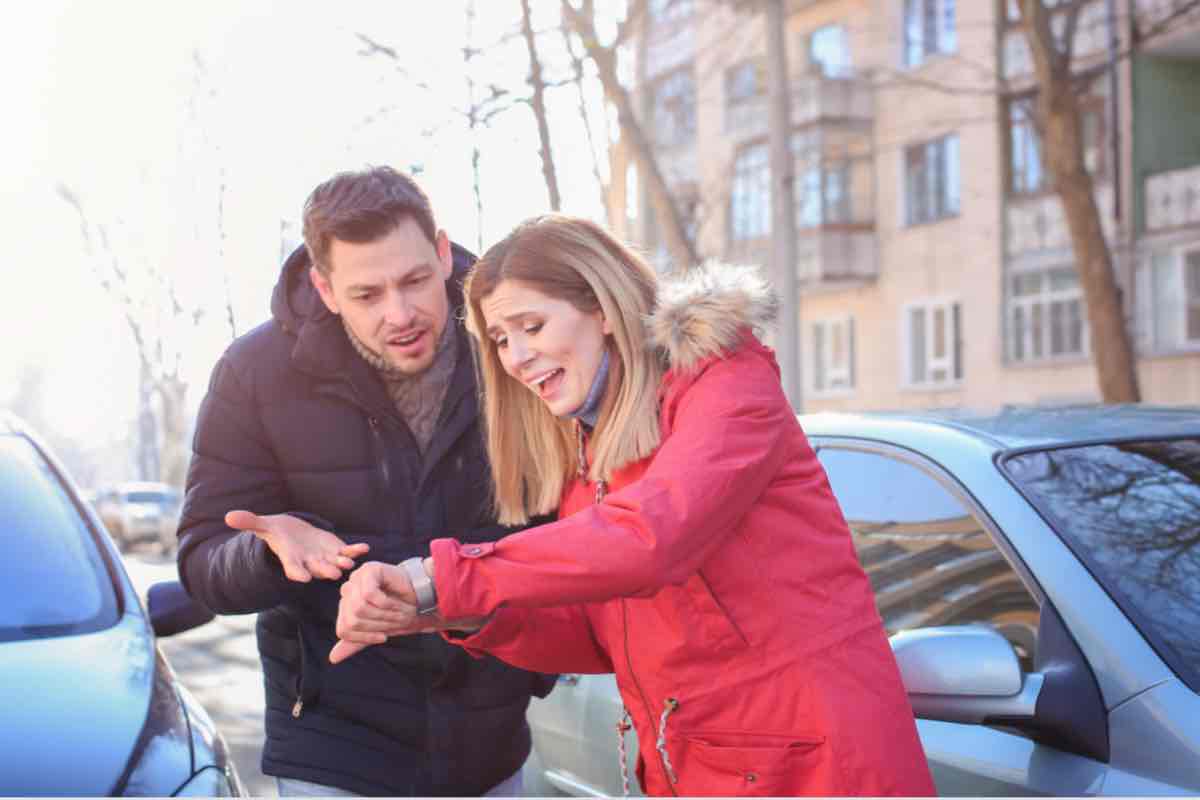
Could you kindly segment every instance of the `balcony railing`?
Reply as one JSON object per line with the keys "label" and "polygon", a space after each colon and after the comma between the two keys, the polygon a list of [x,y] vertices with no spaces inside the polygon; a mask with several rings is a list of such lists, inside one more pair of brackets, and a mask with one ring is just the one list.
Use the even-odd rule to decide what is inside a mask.
{"label": "balcony railing", "polygon": [[[869,85],[863,80],[851,78],[835,78],[812,74],[792,77],[791,112],[793,125],[800,126],[826,120],[869,120],[872,116],[872,95]],[[725,131],[741,139],[750,139],[765,135],[768,127],[769,109],[767,96],[761,95],[725,107]]]}
{"label": "balcony railing", "polygon": [[[1007,207],[1006,251],[1009,257],[1039,251],[1066,249],[1071,247],[1069,231],[1062,204],[1057,193],[1048,192],[1024,198],[1010,198]],[[1095,198],[1100,212],[1101,222],[1106,238],[1111,241],[1114,234],[1113,209],[1114,192],[1111,183],[1102,183],[1096,185]]]}
{"label": "balcony railing", "polygon": [[[803,285],[874,279],[878,274],[878,259],[875,233],[872,229],[855,226],[827,226],[802,230],[797,238],[796,257],[797,280]],[[769,236],[733,243],[728,250],[727,259],[733,262],[755,264],[767,269],[770,265],[771,247]]]}
{"label": "balcony railing", "polygon": [[1188,168],[1154,174],[1146,178],[1144,195],[1146,228],[1148,232],[1156,232],[1200,225],[1200,164]]}
{"label": "balcony railing", "polygon": [[[1100,0],[1095,0],[1081,9],[1077,23],[1072,51],[1073,64],[1085,62],[1106,52],[1109,39],[1109,29],[1105,3]],[[1033,61],[1024,32],[1019,27],[1011,27],[1004,33],[1003,46],[1003,69],[1005,80],[1033,74]],[[1065,17],[1061,14],[1051,16],[1052,29],[1056,38],[1060,38],[1063,30]]]}

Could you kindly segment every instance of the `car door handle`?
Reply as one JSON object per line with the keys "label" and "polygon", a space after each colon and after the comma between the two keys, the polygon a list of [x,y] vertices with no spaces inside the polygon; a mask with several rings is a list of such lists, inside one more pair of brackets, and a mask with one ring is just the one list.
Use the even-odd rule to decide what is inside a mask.
{"label": "car door handle", "polygon": [[557,680],[558,683],[570,685],[577,685],[580,679],[580,674],[559,674]]}

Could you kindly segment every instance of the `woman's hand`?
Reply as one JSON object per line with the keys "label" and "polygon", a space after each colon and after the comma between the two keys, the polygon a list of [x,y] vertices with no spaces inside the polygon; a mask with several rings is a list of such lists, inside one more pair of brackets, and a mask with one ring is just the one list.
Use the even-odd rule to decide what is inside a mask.
{"label": "woman's hand", "polygon": [[347,544],[335,534],[315,527],[303,520],[286,514],[260,516],[249,511],[236,510],[226,513],[225,523],[232,528],[249,532],[261,539],[279,559],[286,577],[293,581],[306,583],[314,578],[336,580],[342,577],[343,571],[354,569],[355,559],[368,553],[369,545],[365,543]]}

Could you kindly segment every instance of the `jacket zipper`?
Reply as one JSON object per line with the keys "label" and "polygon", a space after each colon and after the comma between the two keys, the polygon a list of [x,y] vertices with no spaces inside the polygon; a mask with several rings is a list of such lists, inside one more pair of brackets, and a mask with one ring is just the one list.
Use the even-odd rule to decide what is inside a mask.
{"label": "jacket zipper", "polygon": [[[625,656],[629,674],[636,688],[645,709],[647,719],[654,720],[650,704],[634,669],[629,641],[629,633],[628,612],[625,598],[620,598]],[[586,454],[586,438],[581,424],[577,418],[575,424],[578,445],[579,475],[586,485],[588,469]],[[671,794],[678,797],[675,787],[675,775],[664,752],[660,749],[660,758]],[[607,492],[607,481],[598,480],[594,504],[599,504]],[[668,700],[668,704],[674,702],[678,705],[674,700]]]}

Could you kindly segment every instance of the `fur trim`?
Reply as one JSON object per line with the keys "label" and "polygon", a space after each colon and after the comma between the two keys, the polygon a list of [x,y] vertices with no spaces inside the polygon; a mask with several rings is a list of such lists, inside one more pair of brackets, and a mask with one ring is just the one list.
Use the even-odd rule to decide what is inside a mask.
{"label": "fur trim", "polygon": [[708,261],[686,272],[661,279],[658,291],[658,305],[647,321],[650,341],[664,353],[671,368],[687,372],[705,359],[727,351],[738,344],[743,327],[751,327],[757,333],[775,321],[779,311],[779,296],[757,267]]}

